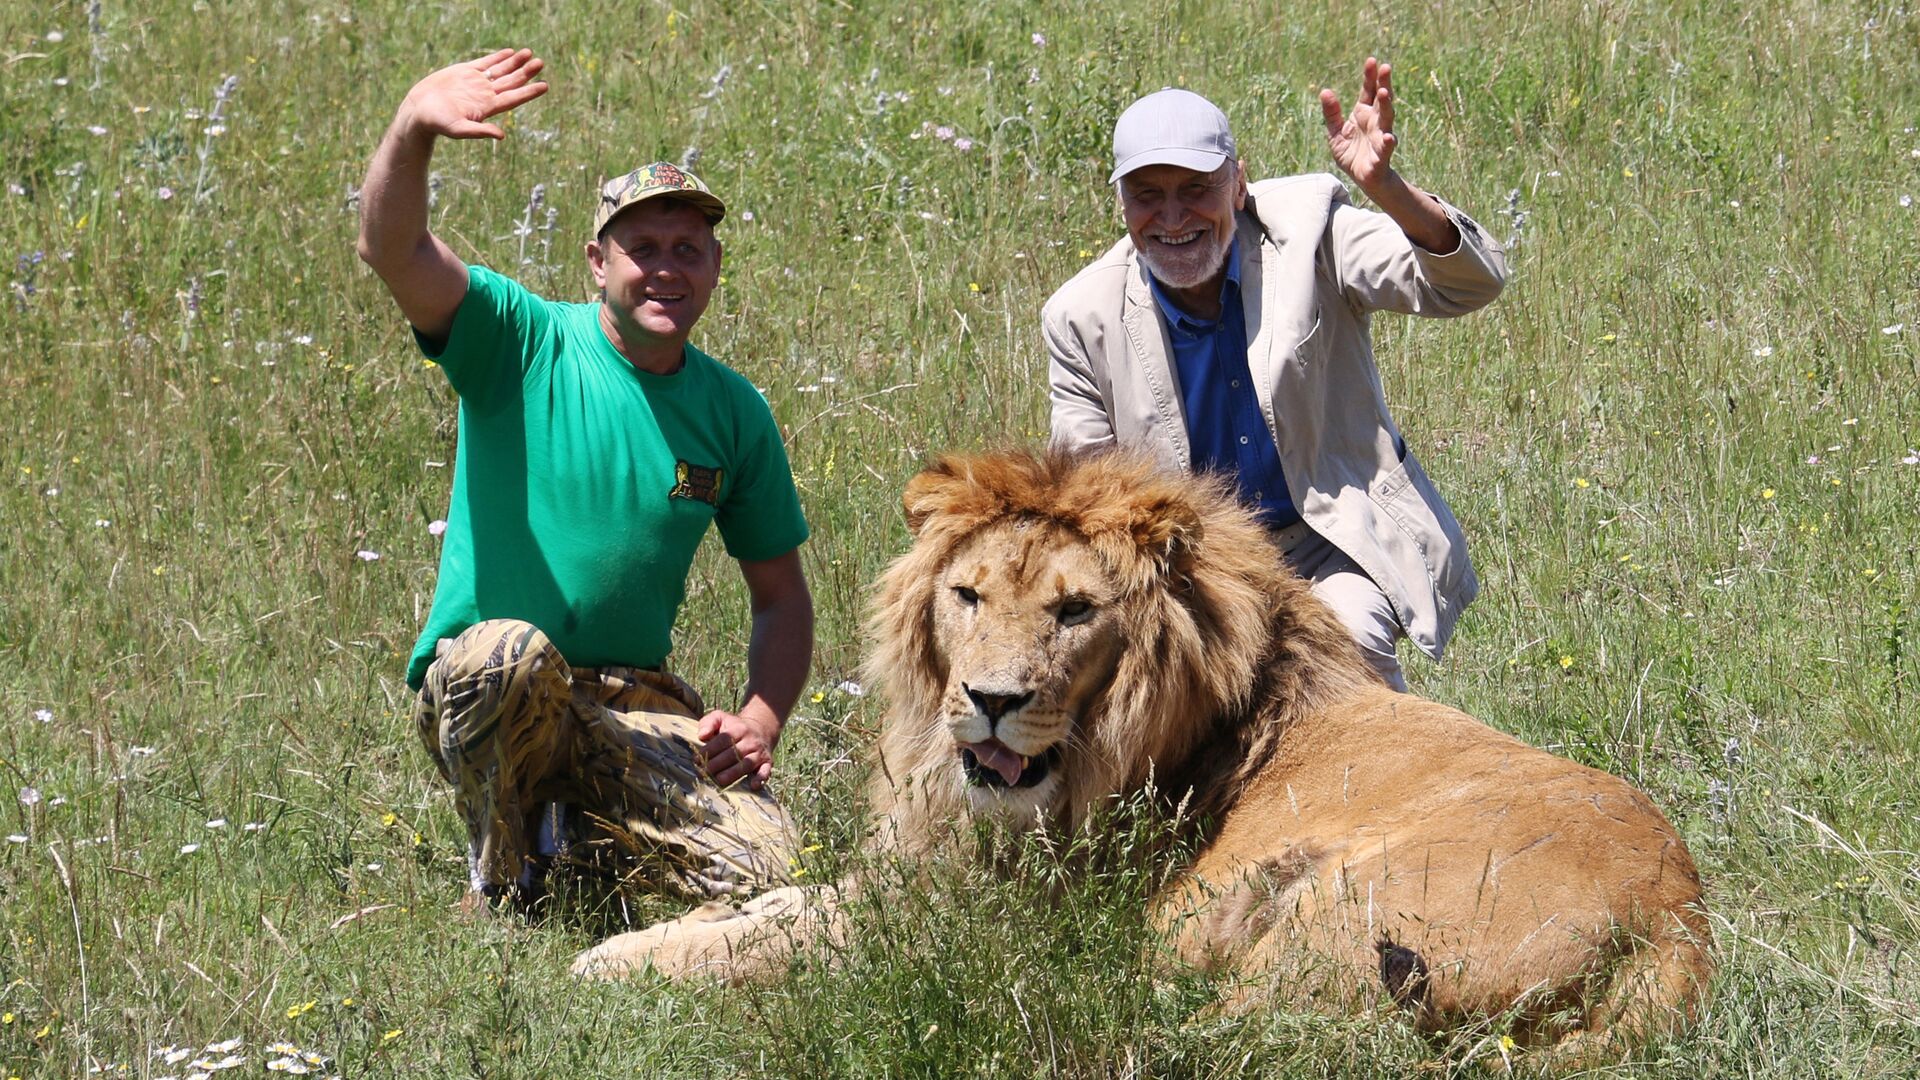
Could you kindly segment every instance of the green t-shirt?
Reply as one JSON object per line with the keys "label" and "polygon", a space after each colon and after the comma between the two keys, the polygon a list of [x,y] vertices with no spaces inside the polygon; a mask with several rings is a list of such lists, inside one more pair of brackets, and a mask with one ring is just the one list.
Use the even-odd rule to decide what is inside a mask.
{"label": "green t-shirt", "polygon": [[778,428],[763,397],[747,379],[689,345],[682,370],[666,377],[638,370],[614,349],[599,325],[599,305],[550,302],[488,269],[471,267],[469,288],[440,354],[420,346],[444,371],[460,399],[454,479],[433,606],[408,668],[408,683],[418,689],[440,640],[493,617],[523,619],[544,630],[571,664],[656,666],[666,658],[692,560],[710,521],[717,525],[729,555],[744,562],[769,559],[791,551],[809,536]]}

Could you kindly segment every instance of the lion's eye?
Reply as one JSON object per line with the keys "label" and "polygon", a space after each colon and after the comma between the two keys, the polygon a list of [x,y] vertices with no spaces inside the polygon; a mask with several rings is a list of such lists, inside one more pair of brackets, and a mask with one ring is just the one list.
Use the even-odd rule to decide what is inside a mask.
{"label": "lion's eye", "polygon": [[977,605],[979,598],[978,593],[972,588],[965,586],[957,586],[953,588],[955,594],[962,603],[969,607]]}
{"label": "lion's eye", "polygon": [[1061,604],[1057,610],[1057,618],[1062,625],[1076,625],[1085,621],[1090,618],[1094,610],[1094,605],[1083,599],[1072,599]]}

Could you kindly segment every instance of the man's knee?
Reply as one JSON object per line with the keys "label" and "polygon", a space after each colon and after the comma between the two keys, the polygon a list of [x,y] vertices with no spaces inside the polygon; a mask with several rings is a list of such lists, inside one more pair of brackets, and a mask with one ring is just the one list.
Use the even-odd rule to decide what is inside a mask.
{"label": "man's knee", "polygon": [[518,748],[530,739],[542,744],[564,739],[564,732],[552,731],[570,696],[570,668],[546,634],[531,624],[520,620],[499,619],[477,623],[455,638],[441,641],[438,658],[430,665],[421,693],[418,719],[422,741],[450,779],[463,767],[458,762],[476,755],[489,760],[495,752],[490,745],[501,739]]}
{"label": "man's knee", "polygon": [[437,645],[436,658],[429,668],[428,678],[448,687],[478,679],[506,680],[514,674],[549,669],[565,672],[566,665],[557,648],[544,632],[529,622],[515,619],[492,619],[473,624],[455,638],[441,640]]}
{"label": "man's knee", "polygon": [[1370,578],[1356,569],[1332,574],[1312,583],[1312,593],[1330,608],[1358,646],[1369,663],[1389,686],[1396,690],[1405,691],[1406,685],[1403,671],[1398,661],[1396,647],[1404,632],[1386,596]]}

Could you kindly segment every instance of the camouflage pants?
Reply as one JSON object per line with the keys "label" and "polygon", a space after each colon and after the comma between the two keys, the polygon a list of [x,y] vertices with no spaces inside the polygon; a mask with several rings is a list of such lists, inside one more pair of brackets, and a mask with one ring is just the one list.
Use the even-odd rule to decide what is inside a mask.
{"label": "camouflage pants", "polygon": [[693,688],[669,673],[627,667],[571,668],[545,634],[525,621],[486,620],[441,643],[416,702],[415,719],[422,743],[454,790],[469,833],[473,886],[494,892],[525,878],[548,804],[569,804],[584,818],[582,832],[640,863],[639,885],[696,900],[745,895],[790,883],[793,826],[769,791],[716,786],[701,765],[695,726],[704,706]]}

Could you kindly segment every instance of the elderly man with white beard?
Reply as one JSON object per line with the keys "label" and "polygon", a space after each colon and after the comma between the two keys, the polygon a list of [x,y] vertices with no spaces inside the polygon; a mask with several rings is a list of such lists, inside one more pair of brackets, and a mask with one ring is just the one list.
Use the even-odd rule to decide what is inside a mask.
{"label": "elderly man with white beard", "polygon": [[1361,95],[1349,115],[1331,89],[1319,95],[1333,161],[1379,210],[1357,209],[1340,178],[1322,173],[1249,183],[1224,114],[1199,94],[1168,88],[1139,99],[1116,122],[1112,175],[1128,235],[1054,293],[1042,311],[1043,332],[1049,352],[1053,440],[1058,446],[1095,449],[1116,444],[1148,450],[1171,468],[1225,474],[1260,515],[1288,559],[1343,622],[1386,683],[1406,689],[1395,645],[1403,635],[1436,661],[1478,587],[1460,527],[1390,417],[1370,340],[1370,313],[1382,310],[1445,318],[1473,312],[1498,296],[1507,274],[1503,250],[1460,210],[1408,182],[1389,164],[1396,146],[1389,66],[1370,57],[1364,64]]}

